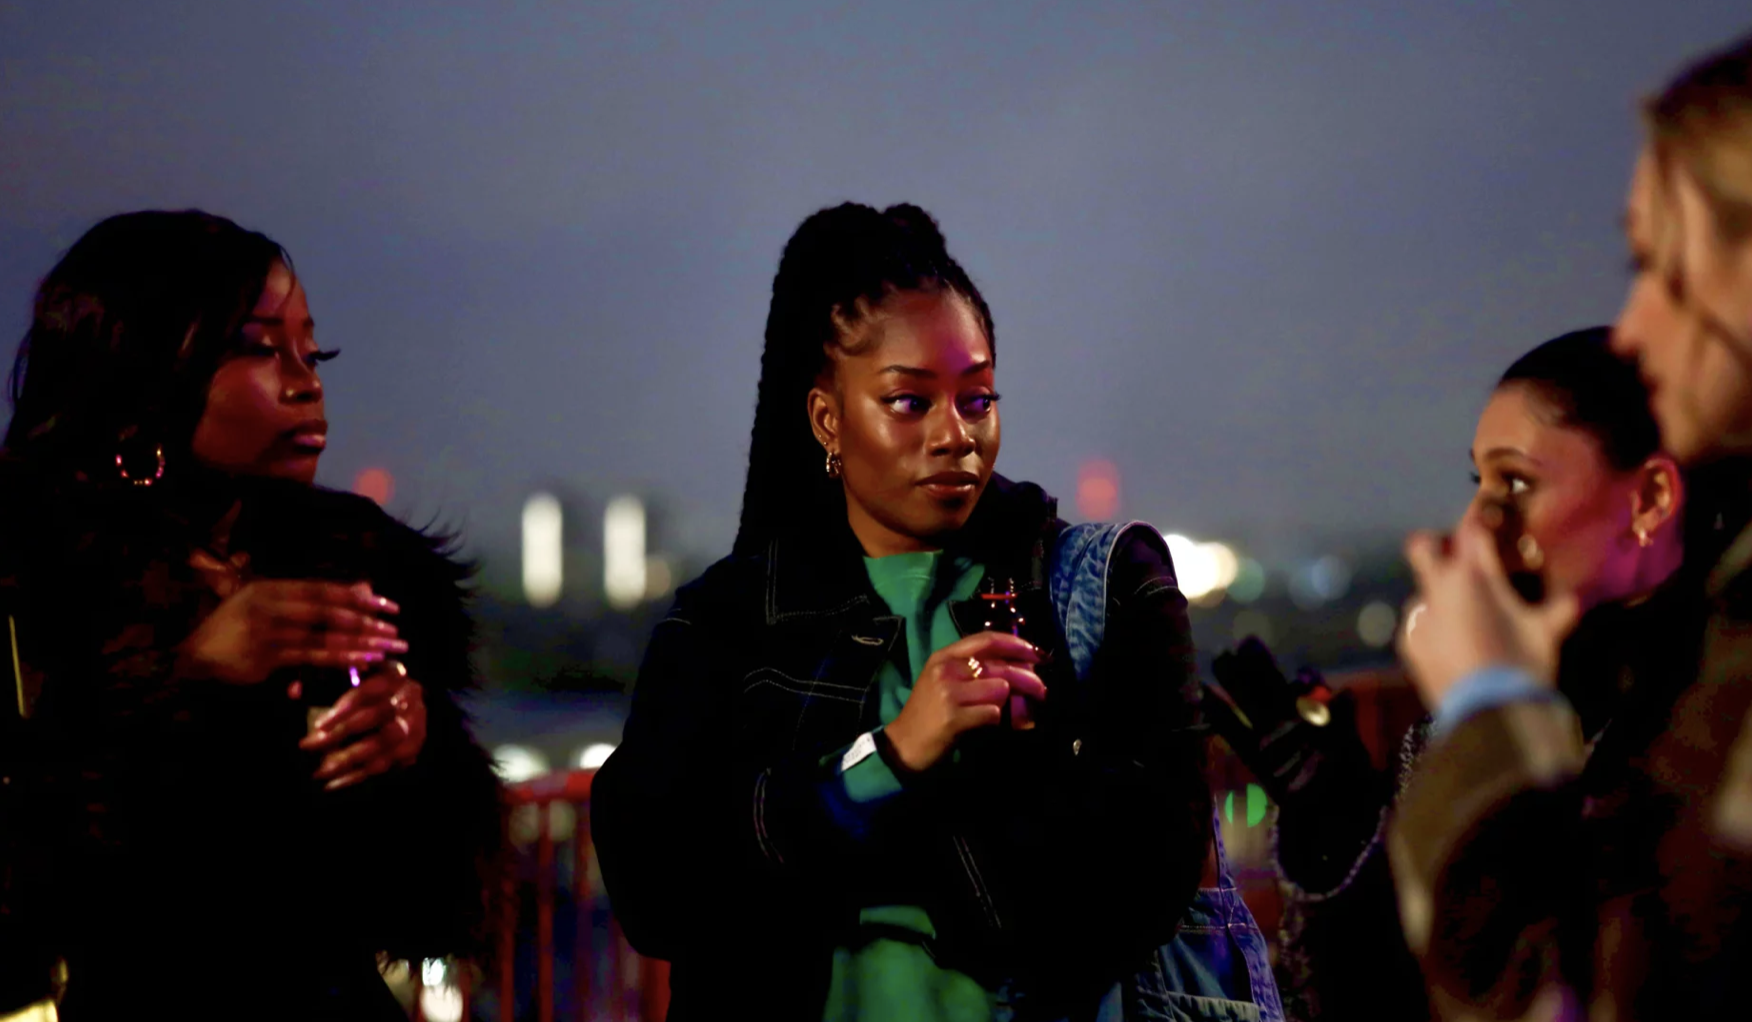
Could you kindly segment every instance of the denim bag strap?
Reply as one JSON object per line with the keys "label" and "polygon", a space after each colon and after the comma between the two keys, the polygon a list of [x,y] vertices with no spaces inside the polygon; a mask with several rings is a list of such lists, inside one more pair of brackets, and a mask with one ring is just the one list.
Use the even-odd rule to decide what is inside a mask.
{"label": "denim bag strap", "polygon": [[[1109,991],[1092,1013],[1097,1022],[1123,1022],[1134,1019],[1171,1019],[1178,1022],[1284,1022],[1284,1012],[1270,967],[1267,943],[1235,885],[1221,837],[1220,822],[1213,807],[1213,834],[1219,866],[1219,887],[1199,889],[1175,937],[1156,952],[1147,968]],[[1120,540],[1132,528],[1153,528],[1142,522],[1078,524],[1066,527],[1056,539],[1049,561],[1048,589],[1078,682],[1087,682],[1104,635],[1109,567]]]}

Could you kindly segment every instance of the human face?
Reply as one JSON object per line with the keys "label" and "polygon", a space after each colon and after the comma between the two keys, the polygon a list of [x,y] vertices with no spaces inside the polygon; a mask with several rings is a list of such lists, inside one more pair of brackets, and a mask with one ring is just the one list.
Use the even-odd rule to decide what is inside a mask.
{"label": "human face", "polygon": [[1478,420],[1471,453],[1478,490],[1466,514],[1475,519],[1488,501],[1512,500],[1520,512],[1525,532],[1537,542],[1545,557],[1540,572],[1549,591],[1574,593],[1585,607],[1634,595],[1642,586],[1644,552],[1635,535],[1637,512],[1642,509],[1642,471],[1618,472],[1607,459],[1597,439],[1585,431],[1556,424],[1552,409],[1538,392],[1526,384],[1509,383],[1495,392]]}
{"label": "human face", "polygon": [[1624,221],[1635,275],[1615,328],[1613,346],[1621,353],[1635,358],[1650,392],[1651,408],[1661,430],[1663,445],[1681,464],[1693,464],[1719,456],[1752,451],[1752,242],[1728,243],[1720,241],[1706,199],[1687,173],[1677,166],[1664,172],[1646,149],[1635,168]]}
{"label": "human face", "polygon": [[901,292],[877,305],[848,350],[832,348],[830,379],[810,392],[809,409],[812,427],[826,449],[840,454],[850,525],[869,556],[939,548],[946,537],[964,526],[990,479],[1001,438],[991,345],[970,303],[954,293]]}
{"label": "human face", "polygon": [[228,473],[312,482],[326,441],[323,389],[317,371],[317,365],[335,354],[317,349],[312,321],[303,287],[282,263],[273,264],[263,290],[234,347],[224,357],[209,386],[204,411],[193,438],[192,451],[199,463]]}

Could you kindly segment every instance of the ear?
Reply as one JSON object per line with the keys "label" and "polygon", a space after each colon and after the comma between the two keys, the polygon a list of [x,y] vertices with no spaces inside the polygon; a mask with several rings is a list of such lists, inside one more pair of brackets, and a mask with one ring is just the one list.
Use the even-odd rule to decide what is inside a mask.
{"label": "ear", "polygon": [[811,389],[807,396],[807,412],[812,433],[827,452],[838,453],[840,449],[841,402],[839,396],[824,380]]}
{"label": "ear", "polygon": [[1633,533],[1654,536],[1676,517],[1684,498],[1683,480],[1676,462],[1667,454],[1656,454],[1645,461],[1636,471],[1636,484],[1631,494],[1631,528]]}

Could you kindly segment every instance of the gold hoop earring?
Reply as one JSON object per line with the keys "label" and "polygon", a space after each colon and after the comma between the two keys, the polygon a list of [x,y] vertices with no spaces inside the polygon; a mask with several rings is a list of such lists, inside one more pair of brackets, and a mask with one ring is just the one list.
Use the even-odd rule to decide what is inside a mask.
{"label": "gold hoop earring", "polygon": [[840,479],[843,473],[843,463],[838,453],[830,451],[826,456],[825,472],[829,479]]}
{"label": "gold hoop earring", "polygon": [[162,479],[165,473],[166,461],[162,444],[155,444],[153,450],[155,464],[150,475],[134,476],[127,470],[124,453],[118,450],[114,459],[117,473],[121,479],[139,487],[150,487]]}

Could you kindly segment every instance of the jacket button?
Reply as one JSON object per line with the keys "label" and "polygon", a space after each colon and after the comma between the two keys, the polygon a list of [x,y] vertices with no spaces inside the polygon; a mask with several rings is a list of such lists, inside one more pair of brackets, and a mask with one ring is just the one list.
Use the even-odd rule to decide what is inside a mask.
{"label": "jacket button", "polygon": [[1072,741],[1072,750],[1073,756],[1079,755],[1081,750],[1082,742],[1080,738]]}

